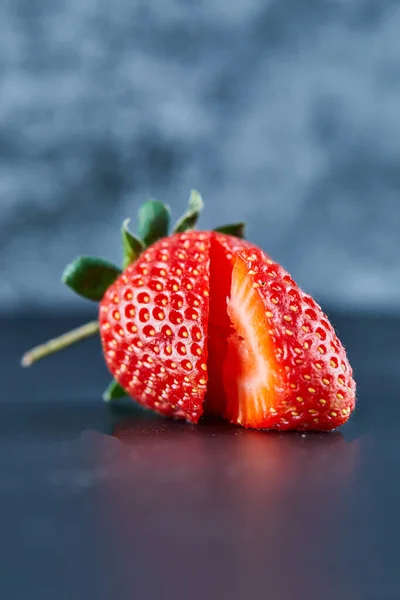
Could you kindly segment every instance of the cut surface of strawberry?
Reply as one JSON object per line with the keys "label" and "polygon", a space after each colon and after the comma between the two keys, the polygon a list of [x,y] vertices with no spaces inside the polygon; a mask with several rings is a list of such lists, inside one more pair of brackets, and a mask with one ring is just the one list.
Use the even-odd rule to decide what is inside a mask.
{"label": "cut surface of strawberry", "polygon": [[280,382],[280,371],[276,356],[276,351],[265,313],[265,306],[261,297],[253,286],[246,263],[242,258],[238,258],[235,262],[232,279],[231,292],[227,308],[235,333],[228,339],[228,351],[222,373],[225,392],[227,399],[225,412],[224,416],[233,422],[247,426],[264,425],[267,417],[276,414],[277,394],[284,392],[284,388]]}

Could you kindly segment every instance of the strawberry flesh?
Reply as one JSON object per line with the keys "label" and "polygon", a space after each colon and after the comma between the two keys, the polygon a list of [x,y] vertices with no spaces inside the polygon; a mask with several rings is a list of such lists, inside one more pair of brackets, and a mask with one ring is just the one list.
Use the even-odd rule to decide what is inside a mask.
{"label": "strawberry flesh", "polygon": [[252,427],[258,424],[265,425],[265,415],[275,415],[279,384],[279,366],[276,359],[274,344],[271,337],[265,315],[265,307],[256,290],[249,279],[247,266],[243,260],[237,259],[233,271],[231,294],[228,303],[228,312],[235,331],[228,341],[228,351],[222,373],[224,386],[227,399],[225,417],[232,422]]}

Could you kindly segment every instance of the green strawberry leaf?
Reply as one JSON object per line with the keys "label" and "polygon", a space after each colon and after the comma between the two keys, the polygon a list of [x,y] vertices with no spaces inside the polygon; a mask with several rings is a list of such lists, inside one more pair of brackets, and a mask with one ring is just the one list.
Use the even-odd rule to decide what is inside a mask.
{"label": "green strawberry leaf", "polygon": [[139,220],[138,233],[139,237],[144,243],[146,247],[151,245],[160,239],[168,236],[170,220],[170,210],[168,206],[156,200],[150,199],[143,204],[139,210]]}
{"label": "green strawberry leaf", "polygon": [[121,231],[123,247],[123,269],[136,260],[144,250],[145,246],[141,240],[130,232],[129,227],[130,219],[124,219],[122,226]]}
{"label": "green strawberry leaf", "polygon": [[79,295],[94,301],[100,301],[108,288],[117,278],[121,274],[121,270],[112,264],[102,259],[93,257],[78,257],[65,268],[62,277],[62,282],[64,283]]}
{"label": "green strawberry leaf", "polygon": [[200,214],[204,206],[204,203],[200,194],[200,193],[195,190],[192,190],[189,200],[187,212],[179,219],[174,228],[174,233],[181,233],[194,228],[198,220]]}
{"label": "green strawberry leaf", "polygon": [[230,235],[243,239],[245,238],[245,230],[246,226],[245,223],[241,222],[239,223],[231,224],[219,227],[215,229],[214,230],[214,231],[227,234]]}
{"label": "green strawberry leaf", "polygon": [[109,402],[113,400],[117,400],[122,398],[128,396],[127,392],[124,389],[115,379],[109,385],[103,394],[104,401]]}

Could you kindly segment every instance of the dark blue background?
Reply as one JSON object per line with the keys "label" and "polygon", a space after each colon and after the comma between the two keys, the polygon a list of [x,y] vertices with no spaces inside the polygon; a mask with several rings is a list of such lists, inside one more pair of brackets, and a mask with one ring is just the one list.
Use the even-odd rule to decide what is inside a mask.
{"label": "dark blue background", "polygon": [[6,311],[40,307],[50,310],[82,310],[85,306],[58,283],[63,265],[78,253],[95,254],[119,260],[118,229],[123,217],[134,216],[139,203],[150,194],[170,203],[176,217],[182,211],[192,186],[201,191],[208,206],[202,222],[204,227],[244,218],[249,223],[249,235],[289,269],[302,286],[322,303],[337,309],[400,310],[400,3],[383,0],[206,0],[196,2],[180,0],[1,0],[0,11],[0,310]]}

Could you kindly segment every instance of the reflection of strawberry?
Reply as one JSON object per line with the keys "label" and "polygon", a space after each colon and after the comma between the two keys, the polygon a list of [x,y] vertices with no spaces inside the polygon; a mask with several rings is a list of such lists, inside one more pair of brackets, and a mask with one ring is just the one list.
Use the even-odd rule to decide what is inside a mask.
{"label": "reflection of strawberry", "polygon": [[115,379],[107,393],[108,400],[128,393],[143,405],[166,415],[197,423],[203,413],[217,415],[249,428],[319,430],[333,429],[347,421],[355,402],[355,383],[344,350],[327,318],[312,298],[303,293],[284,270],[257,247],[229,234],[240,233],[240,225],[213,232],[192,231],[201,206],[201,197],[192,194],[188,214],[175,226],[175,234],[168,237],[168,214],[164,206],[153,201],[146,204],[140,218],[141,242],[123,227],[125,256],[123,273],[108,263],[94,259],[80,259],[67,268],[64,279],[76,292],[100,302],[99,321],[34,351],[23,358],[26,364],[91,333],[99,328],[106,362]]}

